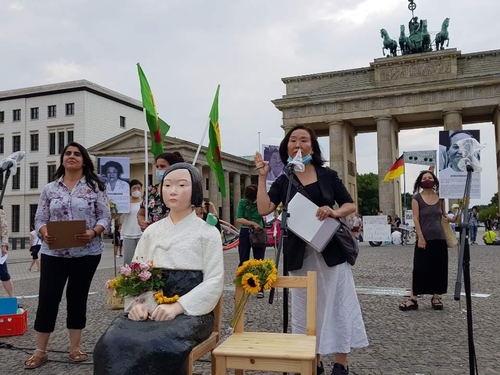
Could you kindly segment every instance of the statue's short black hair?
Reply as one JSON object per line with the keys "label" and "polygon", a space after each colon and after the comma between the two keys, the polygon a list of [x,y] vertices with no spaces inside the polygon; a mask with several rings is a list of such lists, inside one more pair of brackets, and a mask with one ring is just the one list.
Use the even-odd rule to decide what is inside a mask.
{"label": "statue's short black hair", "polygon": [[165,204],[163,201],[162,192],[163,181],[167,175],[171,172],[175,170],[182,169],[187,169],[190,174],[192,182],[192,189],[191,204],[196,207],[201,206],[203,199],[202,177],[200,171],[195,167],[189,163],[181,162],[182,163],[177,163],[169,167],[164,173],[163,178],[159,187],[160,189],[161,201]]}

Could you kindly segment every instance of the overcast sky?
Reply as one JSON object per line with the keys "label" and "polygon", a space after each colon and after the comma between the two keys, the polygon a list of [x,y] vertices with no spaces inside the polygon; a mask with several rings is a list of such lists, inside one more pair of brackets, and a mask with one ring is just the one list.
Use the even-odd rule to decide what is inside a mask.
{"label": "overcast sky", "polygon": [[[258,147],[258,132],[262,144],[277,144],[282,137],[281,114],[270,101],[284,95],[283,77],[363,67],[381,56],[382,42],[379,29],[386,28],[393,39],[397,39],[400,24],[407,24],[411,16],[407,0],[181,0],[0,0],[2,19],[0,24],[1,70],[0,90],[4,90],[79,79],[86,79],[138,99],[140,92],[135,63],[140,62],[151,84],[160,114],[172,127],[168,135],[198,142],[205,125],[217,84],[221,83],[220,106],[220,124],[223,150],[236,155],[254,154]],[[500,13],[500,2],[496,0],[416,0],[417,7],[415,14],[421,19],[427,19],[430,32],[437,34],[445,17],[450,17],[450,46],[466,53],[499,49],[497,17]],[[482,124],[469,127],[481,129],[481,138],[488,144],[483,153],[482,199],[472,203],[488,203],[497,188],[493,124]],[[400,132],[400,152],[418,150],[437,149],[439,128]],[[356,137],[357,167],[360,173],[377,172],[375,133]],[[420,167],[407,173],[407,186],[412,185]],[[326,156],[329,148],[325,139],[322,143]]]}

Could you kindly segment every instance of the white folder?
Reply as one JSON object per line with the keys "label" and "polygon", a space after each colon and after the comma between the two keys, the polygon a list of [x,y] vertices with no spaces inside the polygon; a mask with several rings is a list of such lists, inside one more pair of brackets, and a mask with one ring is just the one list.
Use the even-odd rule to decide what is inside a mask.
{"label": "white folder", "polygon": [[341,225],[340,221],[334,218],[328,217],[323,221],[317,220],[316,215],[319,207],[299,192],[289,201],[288,210],[289,215],[288,222],[288,228],[294,233],[309,244],[319,252],[323,251]]}

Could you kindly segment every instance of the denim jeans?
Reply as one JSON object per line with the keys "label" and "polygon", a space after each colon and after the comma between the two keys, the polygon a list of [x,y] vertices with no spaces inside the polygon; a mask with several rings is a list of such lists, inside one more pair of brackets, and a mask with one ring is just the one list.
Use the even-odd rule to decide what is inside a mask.
{"label": "denim jeans", "polygon": [[472,225],[470,226],[469,227],[469,234],[471,243],[474,242],[475,244],[477,235],[478,227],[479,226]]}

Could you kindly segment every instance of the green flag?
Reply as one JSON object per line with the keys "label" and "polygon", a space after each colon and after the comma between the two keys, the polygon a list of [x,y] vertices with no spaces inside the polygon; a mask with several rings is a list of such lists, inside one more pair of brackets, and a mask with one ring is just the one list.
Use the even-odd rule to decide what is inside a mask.
{"label": "green flag", "polygon": [[146,114],[146,119],[150,133],[152,145],[151,146],[151,151],[155,157],[162,153],[163,153],[163,141],[170,128],[170,126],[158,117],[156,106],[153,94],[145,75],[139,63],[137,65],[140,82],[143,107]]}
{"label": "green flag", "polygon": [[216,178],[222,198],[226,196],[226,189],[221,154],[221,142],[219,124],[218,100],[220,85],[218,85],[217,89],[209,117],[210,124],[209,125],[209,143],[206,155],[206,159]]}

